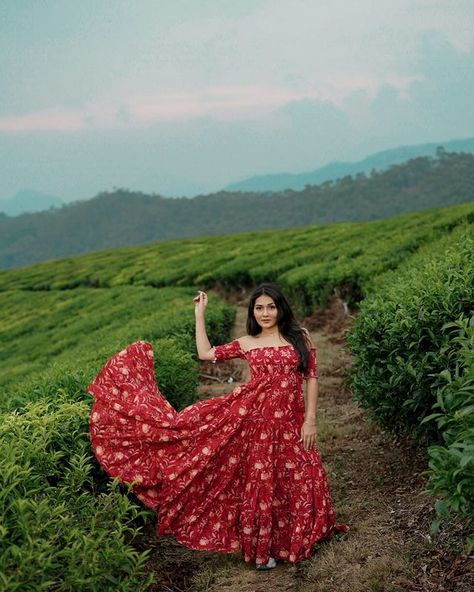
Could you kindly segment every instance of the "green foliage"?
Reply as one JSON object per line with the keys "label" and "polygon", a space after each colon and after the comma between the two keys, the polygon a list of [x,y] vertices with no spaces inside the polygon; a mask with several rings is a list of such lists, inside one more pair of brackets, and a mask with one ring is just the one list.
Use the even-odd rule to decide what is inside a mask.
{"label": "green foliage", "polygon": [[[196,400],[198,369],[194,348],[194,308],[192,302],[195,290],[188,288],[153,288],[146,286],[118,286],[110,289],[74,289],[39,292],[14,290],[0,294],[4,322],[0,331],[0,374],[4,383],[1,394],[3,408],[16,411],[3,414],[0,426],[0,589],[24,591],[145,591],[152,581],[144,573],[148,553],[139,553],[130,546],[138,532],[137,519],[146,514],[117,482],[110,482],[91,454],[88,421],[92,397],[85,390],[107,358],[136,339],[148,339],[154,347],[157,382],[169,401],[179,409]],[[231,307],[211,295],[207,326],[216,343],[228,340],[235,313]]]}
{"label": "green foliage", "polygon": [[[31,292],[72,290],[80,288],[117,288],[128,285],[134,287],[194,286],[203,288],[218,287],[234,289],[253,285],[264,280],[278,281],[304,314],[308,314],[317,306],[322,306],[336,289],[348,303],[355,304],[372,291],[374,282],[380,275],[399,266],[423,245],[437,240],[458,226],[474,222],[474,203],[460,206],[400,216],[392,219],[365,223],[349,223],[332,226],[254,233],[158,243],[144,247],[119,249],[58,261],[52,261],[19,270],[0,273],[0,291],[21,290]],[[117,291],[117,300],[122,298]]]}
{"label": "green foliage", "polygon": [[14,592],[43,591],[71,592],[144,591],[149,589],[152,580],[144,574],[147,553],[138,553],[129,544],[137,534],[136,520],[143,512],[122,490],[116,481],[106,485],[100,471],[91,456],[88,432],[89,405],[83,402],[69,403],[70,393],[58,393],[54,405],[40,401],[30,405],[21,413],[3,414],[0,426],[0,589]]}
{"label": "green foliage", "polygon": [[[446,519],[451,512],[457,512],[472,522],[474,515],[474,313],[469,317],[462,317],[456,321],[445,325],[444,330],[448,332],[452,341],[458,348],[453,373],[447,369],[440,373],[441,385],[438,389],[436,402],[433,406],[434,413],[424,418],[423,423],[435,423],[442,437],[441,443],[429,446],[429,488],[433,494],[442,496],[443,499],[437,502],[436,507],[440,519],[433,523],[434,532],[439,528],[440,520]],[[471,552],[474,548],[474,540],[471,539]]]}
{"label": "green foliage", "polygon": [[[174,405],[180,409],[194,400],[197,383],[197,365],[194,350],[194,314],[192,302],[195,291],[188,288],[172,288],[156,289],[144,286],[119,286],[109,289],[87,289],[83,288],[37,292],[14,290],[0,294],[3,322],[0,331],[0,378],[4,386],[0,395],[0,403],[3,408],[11,409],[28,401],[40,399],[46,396],[49,390],[63,389],[66,382],[76,401],[108,357],[138,339],[150,340],[155,350],[156,369],[160,387]],[[216,298],[212,298],[208,319],[210,334],[224,342],[234,319],[232,309]],[[75,382],[75,386],[71,391],[71,382]],[[34,378],[32,382],[28,380],[29,375]]]}
{"label": "green foliage", "polygon": [[[12,590],[146,590],[143,569],[146,556],[131,549],[140,511],[115,482],[111,486],[90,454],[87,419],[92,400],[85,390],[108,357],[138,339],[146,339],[154,345],[156,378],[164,394],[178,410],[194,400],[198,366],[194,352],[194,318],[192,302],[196,287],[237,290],[268,279],[279,282],[303,314],[325,304],[334,291],[352,305],[364,298],[353,337],[358,373],[355,387],[362,403],[374,409],[374,416],[388,428],[415,433],[420,437],[435,438],[438,430],[450,430],[451,435],[433,447],[432,464],[436,492],[446,496],[446,507],[463,512],[470,494],[463,479],[472,466],[465,459],[453,464],[461,443],[469,447],[472,427],[455,430],[466,413],[462,404],[451,406],[445,369],[459,386],[456,402],[471,385],[459,358],[467,346],[461,339],[461,328],[452,324],[472,313],[474,204],[402,216],[392,220],[189,240],[111,251],[0,273],[0,305],[3,313],[0,331],[0,405],[5,411],[0,432],[0,468],[2,476],[0,539],[3,551],[0,557],[0,585]],[[211,294],[206,324],[213,344],[227,341],[234,317],[234,310]],[[435,392],[443,405],[443,418],[431,415]],[[433,417],[419,426],[425,416]]]}
{"label": "green foliage", "polygon": [[448,323],[456,321],[460,316],[470,314],[474,305],[474,232],[463,231],[426,248],[418,254],[398,273],[389,274],[379,281],[379,287],[373,296],[363,301],[354,327],[349,336],[349,344],[355,356],[355,370],[352,381],[355,397],[384,428],[431,440],[437,439],[437,432],[431,423],[421,423],[431,412],[442,371],[455,372],[459,357],[459,343],[454,340]]}
{"label": "green foliage", "polygon": [[[457,230],[443,239],[422,249],[398,272],[387,273],[379,280],[373,296],[364,300],[355,324],[349,335],[349,344],[356,358],[352,381],[355,397],[385,429],[408,434],[421,441],[429,442],[429,491],[442,497],[436,504],[437,518],[430,528],[435,535],[443,521],[454,511],[472,524],[474,513],[474,237],[473,228]],[[474,540],[468,538],[466,545],[472,550]]]}

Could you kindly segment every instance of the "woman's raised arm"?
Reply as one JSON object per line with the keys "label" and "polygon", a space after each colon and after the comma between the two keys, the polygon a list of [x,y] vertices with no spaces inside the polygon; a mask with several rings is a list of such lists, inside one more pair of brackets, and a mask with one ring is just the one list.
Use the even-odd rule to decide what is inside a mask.
{"label": "woman's raised arm", "polygon": [[209,341],[207,334],[205,323],[205,312],[208,302],[208,298],[206,292],[199,291],[198,296],[194,297],[196,324],[196,346],[199,359],[204,360],[213,361],[215,357],[214,350]]}

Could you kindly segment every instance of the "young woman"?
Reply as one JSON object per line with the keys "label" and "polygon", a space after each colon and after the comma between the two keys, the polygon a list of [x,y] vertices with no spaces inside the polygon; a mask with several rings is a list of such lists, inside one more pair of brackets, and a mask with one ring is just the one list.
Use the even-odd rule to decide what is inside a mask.
{"label": "young woman", "polygon": [[[108,473],[134,485],[134,491],[144,504],[155,509],[158,515],[158,534],[173,534],[178,541],[191,548],[229,553],[241,548],[246,562],[255,562],[258,570],[274,568],[278,559],[295,563],[309,556],[315,543],[339,531],[348,531],[348,526],[336,523],[327,479],[316,445],[317,372],[316,351],[308,333],[298,325],[284,296],[274,284],[263,284],[253,292],[249,303],[246,335],[225,345],[211,346],[205,328],[206,293],[202,292],[195,298],[197,352],[201,360],[219,361],[234,358],[246,359],[251,371],[250,381],[226,395],[197,402],[177,413],[159,391],[155,381],[152,346],[141,340],[110,359],[88,390],[96,397],[91,416],[91,437],[95,454]],[[303,396],[303,379],[307,384],[306,401]]]}

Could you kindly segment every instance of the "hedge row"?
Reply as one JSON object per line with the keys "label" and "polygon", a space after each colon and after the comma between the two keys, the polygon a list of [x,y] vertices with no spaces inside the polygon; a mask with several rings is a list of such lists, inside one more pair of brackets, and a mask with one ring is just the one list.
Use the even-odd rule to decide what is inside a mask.
{"label": "hedge row", "polygon": [[141,247],[125,248],[40,264],[16,270],[0,273],[0,291],[16,289],[33,291],[70,290],[80,287],[103,288],[127,285],[160,287],[167,286],[194,286],[204,288],[217,287],[233,290],[254,285],[264,280],[279,282],[303,314],[308,314],[316,306],[323,306],[335,288],[349,304],[355,304],[371,292],[373,279],[386,271],[397,268],[421,246],[437,240],[457,226],[474,223],[474,203],[460,206],[409,214],[367,223],[348,223],[319,227],[313,227],[174,241],[161,242]]}
{"label": "hedge row", "polygon": [[474,311],[474,231],[455,232],[436,244],[421,250],[401,271],[386,275],[373,295],[362,302],[355,324],[348,337],[350,347],[355,357],[352,385],[355,398],[384,429],[410,435],[420,442],[433,445],[429,447],[432,491],[446,495],[446,501],[437,505],[440,511],[449,507],[465,515],[474,515],[474,410],[473,371],[474,345],[472,323]]}
{"label": "hedge row", "polygon": [[[172,404],[179,409],[195,400],[198,380],[198,367],[194,350],[193,289],[157,289],[125,286],[107,290],[74,290],[57,293],[10,292],[4,295],[4,324],[1,335],[9,345],[2,350],[3,378],[8,377],[8,368],[16,364],[30,375],[16,385],[17,374],[13,371],[8,386],[2,389],[4,412],[0,419],[0,590],[17,591],[95,592],[148,591],[152,579],[146,570],[147,553],[138,553],[132,545],[143,521],[151,515],[129,497],[125,488],[107,478],[91,453],[88,422],[92,398],[85,389],[108,357],[137,338],[151,340],[155,351],[155,367],[158,383]],[[232,308],[211,296],[208,324],[216,343],[228,340],[235,313]]]}
{"label": "hedge row", "polygon": [[[453,373],[447,369],[440,374],[443,383],[438,389],[436,402],[433,406],[434,413],[424,419],[424,422],[435,422],[441,435],[441,441],[429,447],[430,489],[435,495],[440,495],[443,499],[437,502],[436,508],[441,518],[446,518],[451,511],[459,513],[472,522],[474,515],[474,314],[449,324],[443,328],[451,333],[452,341],[458,345],[457,360]],[[471,549],[474,549],[474,537],[470,537],[468,541]],[[434,522],[434,532],[439,528],[440,520]]]}
{"label": "hedge row", "polygon": [[70,403],[73,393],[58,393],[54,405],[40,401],[30,405],[22,414],[15,413],[5,414],[1,417],[0,432],[0,501],[1,513],[0,536],[0,589],[15,592],[43,591],[74,592],[124,591],[133,589],[137,592],[148,590],[151,580],[145,573],[146,553],[138,553],[130,545],[137,533],[136,521],[143,512],[121,489],[116,482],[105,485],[103,475],[91,457],[88,430],[89,405],[83,402]]}
{"label": "hedge row", "polygon": [[[150,341],[155,349],[156,373],[162,390],[176,407],[181,408],[194,400],[198,376],[194,342],[194,314],[192,302],[195,291],[189,288],[170,288],[158,289],[142,286],[119,286],[111,289],[84,289],[44,292],[33,292],[16,290],[0,293],[0,306],[2,310],[2,326],[0,330],[0,378],[2,385],[0,396],[0,408],[11,409],[27,401],[39,399],[47,392],[49,384],[56,384],[57,380],[67,380],[81,372],[92,380],[107,358],[135,340],[142,339]],[[235,314],[232,308],[216,298],[212,298],[208,318],[209,327],[215,339],[222,342],[227,339]]]}
{"label": "hedge row", "polygon": [[445,327],[447,323],[456,321],[461,315],[467,315],[474,309],[474,249],[473,236],[462,235],[455,240],[445,240],[419,253],[404,270],[385,279],[373,297],[367,298],[362,302],[355,324],[348,337],[350,348],[355,355],[354,374],[352,380],[353,391],[358,401],[387,429],[413,434],[420,438],[434,438],[430,424],[421,424],[422,420],[431,413],[441,372],[446,369],[454,371],[458,358],[459,345],[453,341],[451,331]]}

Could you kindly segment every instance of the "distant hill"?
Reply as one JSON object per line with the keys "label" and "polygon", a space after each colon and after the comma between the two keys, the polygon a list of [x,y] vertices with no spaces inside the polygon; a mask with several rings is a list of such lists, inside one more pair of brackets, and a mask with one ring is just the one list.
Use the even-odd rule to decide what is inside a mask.
{"label": "distant hill", "polygon": [[0,212],[1,212],[9,216],[16,216],[22,213],[28,212],[32,213],[46,210],[52,207],[60,207],[64,203],[60,198],[30,189],[26,189],[16,193],[12,198],[6,199],[0,199]]}
{"label": "distant hill", "polygon": [[224,188],[228,191],[240,191],[244,192],[263,191],[283,191],[287,189],[301,190],[307,185],[320,184],[330,180],[336,180],[348,175],[354,175],[360,172],[369,173],[373,170],[386,170],[389,166],[402,163],[412,158],[423,156],[434,156],[440,144],[449,152],[461,152],[474,153],[474,137],[469,139],[455,140],[447,142],[407,146],[403,146],[373,154],[358,162],[333,162],[311,172],[298,174],[282,173],[257,176],[233,183]]}
{"label": "distant hill", "polygon": [[160,240],[198,236],[224,234],[253,230],[284,228],[349,221],[363,221],[383,218],[401,213],[459,204],[474,201],[474,155],[449,153],[439,149],[437,157],[419,157],[381,172],[373,171],[368,175],[359,172],[355,177],[346,176],[338,181],[307,187],[301,191],[288,190],[277,193],[257,193],[223,192],[191,198],[169,198],[132,192],[125,189],[100,194],[93,199],[64,206],[60,209],[14,217],[0,216],[0,268],[6,269],[41,261],[122,246],[146,244]]}

